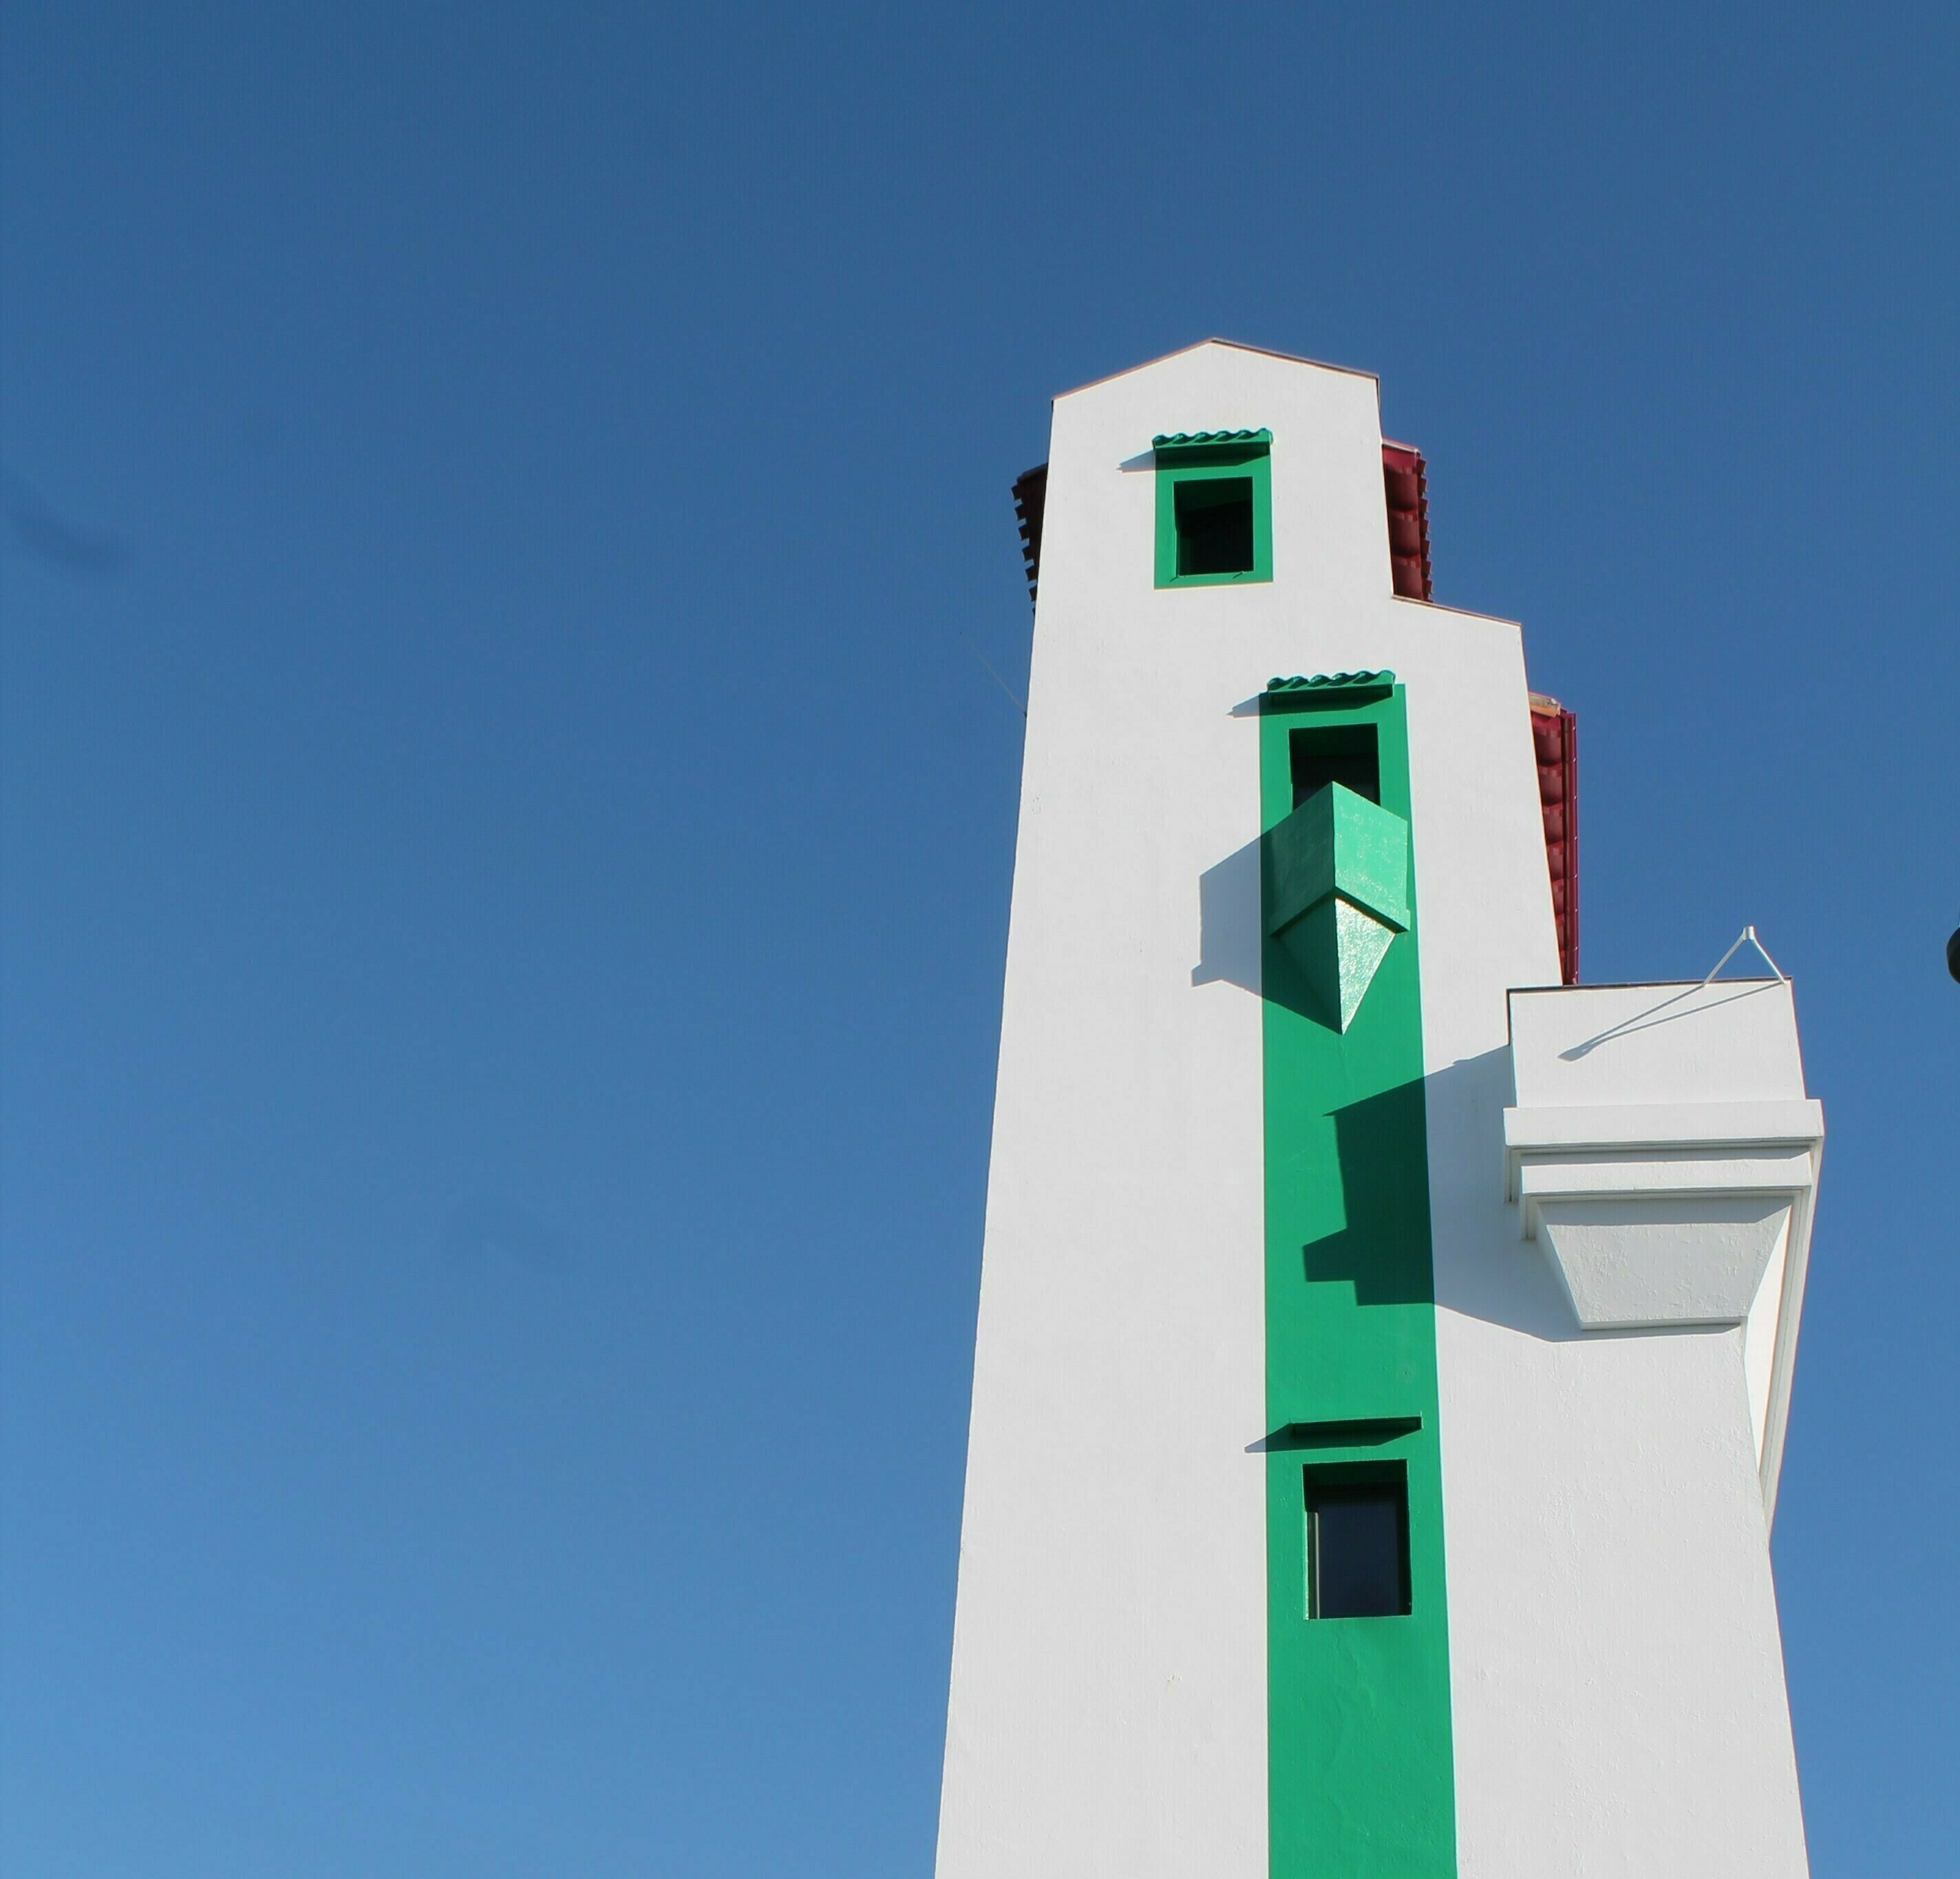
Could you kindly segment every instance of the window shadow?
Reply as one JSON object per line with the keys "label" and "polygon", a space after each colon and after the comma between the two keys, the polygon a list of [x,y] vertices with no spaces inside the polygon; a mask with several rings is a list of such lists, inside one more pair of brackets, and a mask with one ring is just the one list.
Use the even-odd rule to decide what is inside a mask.
{"label": "window shadow", "polygon": [[1248,843],[1207,871],[1199,878],[1201,961],[1192,970],[1191,982],[1194,986],[1227,982],[1258,995],[1262,986],[1262,836]]}
{"label": "window shadow", "polygon": [[1418,1078],[1347,1106],[1333,1113],[1344,1215],[1343,1228],[1303,1247],[1305,1277],[1313,1283],[1351,1282],[1357,1305],[1432,1304],[1435,1293],[1430,1244],[1424,1082]]}
{"label": "window shadow", "polygon": [[1317,1451],[1378,1447],[1402,1440],[1420,1430],[1422,1419],[1418,1415],[1283,1425],[1246,1447],[1246,1454]]}

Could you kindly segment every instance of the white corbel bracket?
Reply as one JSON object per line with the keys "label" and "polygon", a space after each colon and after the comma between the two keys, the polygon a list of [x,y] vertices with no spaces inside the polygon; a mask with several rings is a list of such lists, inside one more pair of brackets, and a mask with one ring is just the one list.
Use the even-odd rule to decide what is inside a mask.
{"label": "white corbel bracket", "polygon": [[1523,1240],[1537,1244],[1570,1306],[1581,1337],[1740,1326],[1744,1374],[1768,1519],[1774,1517],[1825,1131],[1821,1105],[1806,1095],[1791,984],[1780,973],[1771,979],[1521,989],[1510,994],[1514,1106],[1504,1112],[1505,1183]]}
{"label": "white corbel bracket", "polygon": [[1823,1132],[1821,1106],[1812,1100],[1742,1103],[1643,1104],[1505,1110],[1507,1198],[1519,1205],[1521,1237],[1543,1245],[1585,1330],[1740,1323],[1748,1317],[1771,1260],[1782,1244],[1800,1260],[1806,1246]]}

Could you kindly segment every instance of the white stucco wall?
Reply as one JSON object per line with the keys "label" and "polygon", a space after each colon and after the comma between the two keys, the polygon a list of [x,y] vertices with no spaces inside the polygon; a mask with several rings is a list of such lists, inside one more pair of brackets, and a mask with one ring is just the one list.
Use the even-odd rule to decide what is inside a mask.
{"label": "white stucco wall", "polygon": [[[1407,684],[1430,1140],[1461,1871],[1477,1875],[1800,1871],[1802,1846],[1742,1363],[1742,1333],[1580,1342],[1539,1263],[1523,1258],[1501,1181],[1508,986],[1555,982],[1558,969],[1518,627],[1392,596],[1375,382],[1371,377],[1214,342],[1062,397],[1055,408],[983,1262],[939,1850],[940,1879],[1266,1874],[1265,1514],[1262,1458],[1264,1253],[1256,716],[1239,712],[1273,674],[1390,666]],[[1153,433],[1269,426],[1275,562],[1271,584],[1158,591],[1153,586]]]}
{"label": "white stucco wall", "polygon": [[[1512,1049],[1460,1072],[1463,1100],[1438,1101],[1452,1076],[1432,1076],[1431,1154],[1461,1868],[1468,1873],[1801,1875],[1806,1858],[1758,1468],[1787,1260],[1780,1238],[1747,1323],[1586,1333],[1542,1247],[1526,1244],[1516,1202],[1505,1199],[1503,1126],[1490,1107],[1515,1098],[1523,1139],[1567,1143],[1556,1152],[1607,1192],[1665,1179],[1698,1191],[1790,1183],[1809,1196],[1815,1154],[1791,1146],[1822,1126],[1805,1092],[1789,986],[1758,983],[1608,987],[1519,994],[1510,1000]],[[1424,947],[1426,1013],[1433,968]]]}

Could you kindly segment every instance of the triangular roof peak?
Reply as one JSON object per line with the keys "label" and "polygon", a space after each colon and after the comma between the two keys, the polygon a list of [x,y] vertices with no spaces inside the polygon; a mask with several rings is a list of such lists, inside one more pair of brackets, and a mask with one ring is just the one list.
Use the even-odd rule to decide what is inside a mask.
{"label": "triangular roof peak", "polygon": [[1367,378],[1379,383],[1379,374],[1274,349],[1213,336],[1067,389],[1054,395],[1058,398],[1071,395],[1157,365],[1166,361],[1208,346],[1220,346]]}

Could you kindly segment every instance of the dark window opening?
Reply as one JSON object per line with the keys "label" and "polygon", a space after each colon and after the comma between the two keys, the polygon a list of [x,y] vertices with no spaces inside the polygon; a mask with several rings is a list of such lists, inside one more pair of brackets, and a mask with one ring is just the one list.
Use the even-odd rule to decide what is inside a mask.
{"label": "dark window opening", "polygon": [[1306,1471],[1308,1548],[1309,1615],[1316,1619],[1408,1615],[1411,1611],[1405,1470],[1373,1480],[1318,1479],[1312,1469]]}
{"label": "dark window opening", "polygon": [[1371,801],[1379,804],[1379,772],[1376,726],[1370,724],[1294,730],[1290,737],[1290,756],[1293,805],[1297,809],[1330,782],[1338,782]]}
{"label": "dark window opening", "polygon": [[1178,481],[1174,491],[1174,510],[1177,540],[1177,572],[1179,576],[1230,574],[1254,571],[1253,479],[1248,476],[1195,478]]}

